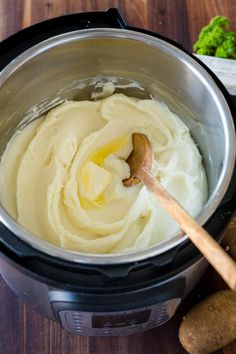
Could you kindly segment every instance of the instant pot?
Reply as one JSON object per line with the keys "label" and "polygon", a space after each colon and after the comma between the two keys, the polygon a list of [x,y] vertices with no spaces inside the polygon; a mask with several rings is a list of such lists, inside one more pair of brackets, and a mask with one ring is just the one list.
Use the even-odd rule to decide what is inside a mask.
{"label": "instant pot", "polygon": [[[118,92],[142,98],[152,97],[164,102],[183,119],[190,129],[192,135],[202,154],[209,186],[209,197],[197,219],[218,242],[234,211],[236,203],[235,132],[235,111],[234,100],[214,74],[194,56],[184,50],[178,43],[154,33],[127,25],[118,10],[110,9],[105,12],[97,12],[73,14],[49,20],[25,29],[0,43],[0,154],[4,151],[8,142],[15,132],[42,113],[66,99],[90,99],[92,92],[97,92],[105,82],[113,82]],[[100,255],[84,254],[59,248],[48,243],[31,234],[10,217],[1,205],[0,212],[0,269],[2,277],[13,291],[41,313],[57,321],[68,331],[83,335],[103,336],[131,334],[161,325],[172,317],[181,301],[197,283],[205,270],[206,262],[198,251],[185,235],[178,233],[167,240],[150,248],[127,254]]]}

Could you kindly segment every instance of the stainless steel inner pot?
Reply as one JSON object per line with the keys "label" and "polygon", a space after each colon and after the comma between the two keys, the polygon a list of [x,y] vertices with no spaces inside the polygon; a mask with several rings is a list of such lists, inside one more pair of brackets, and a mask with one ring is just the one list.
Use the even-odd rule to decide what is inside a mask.
{"label": "stainless steel inner pot", "polygon": [[[203,225],[215,211],[223,198],[229,184],[233,170],[235,158],[235,138],[233,122],[229,108],[222,93],[214,81],[204,68],[184,52],[167,42],[146,34],[128,30],[112,29],[90,29],[76,31],[53,37],[29,49],[12,61],[0,74],[0,154],[2,154],[9,140],[15,132],[41,113],[65,99],[89,99],[97,83],[115,80],[118,92],[145,98],[151,96],[159,100],[163,100],[170,108],[182,118],[189,128],[202,154],[209,185],[209,199],[196,219]],[[50,244],[33,235],[15,222],[1,205],[0,210],[0,221],[16,235],[34,247],[51,255],[71,261],[87,263],[106,264],[124,263],[143,259],[160,254],[184,241],[186,237],[179,234],[172,235],[170,239],[150,248],[133,253],[116,255],[92,255],[64,250]]]}

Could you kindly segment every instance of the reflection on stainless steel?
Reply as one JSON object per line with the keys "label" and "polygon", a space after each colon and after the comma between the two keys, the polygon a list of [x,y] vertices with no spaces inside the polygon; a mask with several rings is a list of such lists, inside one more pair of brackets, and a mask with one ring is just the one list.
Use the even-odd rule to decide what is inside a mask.
{"label": "reflection on stainless steel", "polygon": [[[25,52],[8,65],[0,74],[0,130],[1,134],[0,155],[4,150],[7,143],[11,137],[17,130],[26,114],[29,120],[34,117],[30,112],[36,116],[40,113],[39,102],[43,103],[43,110],[47,109],[51,103],[66,99],[89,99],[97,82],[109,80],[110,76],[118,78],[117,83],[126,94],[144,98],[150,95],[166,102],[168,106],[182,118],[189,128],[202,153],[207,174],[210,192],[209,199],[197,219],[202,224],[213,214],[223,197],[225,193],[232,175],[235,158],[235,138],[232,117],[225,99],[223,95],[208,73],[193,59],[179,49],[166,42],[148,35],[127,30],[105,29],[92,29],[73,32],[54,37],[35,46]],[[169,240],[148,249],[125,255],[89,255],[64,250],[49,244],[31,234],[18,225],[1,206],[0,213],[0,221],[14,233],[34,247],[51,255],[77,262],[102,264],[107,263],[124,263],[147,258],[161,253],[184,241],[186,237],[175,235]],[[128,82],[138,82],[141,88],[132,85],[126,89],[121,87]],[[79,84],[84,79],[89,84],[85,86]],[[73,82],[79,85],[71,86]]]}

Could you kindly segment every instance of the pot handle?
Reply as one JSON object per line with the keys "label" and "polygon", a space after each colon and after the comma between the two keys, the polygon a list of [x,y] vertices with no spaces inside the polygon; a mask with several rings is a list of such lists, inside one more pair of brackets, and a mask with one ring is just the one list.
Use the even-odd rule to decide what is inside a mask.
{"label": "pot handle", "polygon": [[116,8],[110,8],[104,12],[94,12],[82,13],[78,16],[84,17],[79,24],[79,29],[92,28],[105,27],[103,26],[114,28],[126,29],[147,34],[168,42],[169,43],[188,53],[182,46],[182,45],[175,41],[160,34],[146,29],[133,26],[129,26],[125,20],[120,10]]}
{"label": "pot handle", "polygon": [[77,14],[78,18],[78,28],[80,29],[99,28],[106,27],[123,29],[127,28],[127,24],[124,18],[119,10],[115,8],[109,8],[108,10],[99,12],[89,12]]}
{"label": "pot handle", "polygon": [[53,36],[59,35],[68,32],[75,31],[80,29],[99,28],[105,27],[123,29],[127,28],[127,24],[119,10],[115,8],[111,8],[106,11],[75,13],[47,20],[23,29],[19,32],[12,35],[1,42],[0,43],[1,60],[0,63],[0,71],[12,60],[26,50],[35,45]]}

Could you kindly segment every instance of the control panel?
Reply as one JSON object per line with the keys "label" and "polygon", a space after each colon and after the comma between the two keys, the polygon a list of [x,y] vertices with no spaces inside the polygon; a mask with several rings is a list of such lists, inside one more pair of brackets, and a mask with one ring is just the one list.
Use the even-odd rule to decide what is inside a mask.
{"label": "control panel", "polygon": [[69,310],[62,310],[58,312],[61,323],[64,329],[70,332],[77,334],[89,336],[107,336],[128,335],[156,327],[166,322],[174,315],[175,311],[182,299],[177,298],[168,301],[152,305],[145,308],[114,312],[93,312]]}

